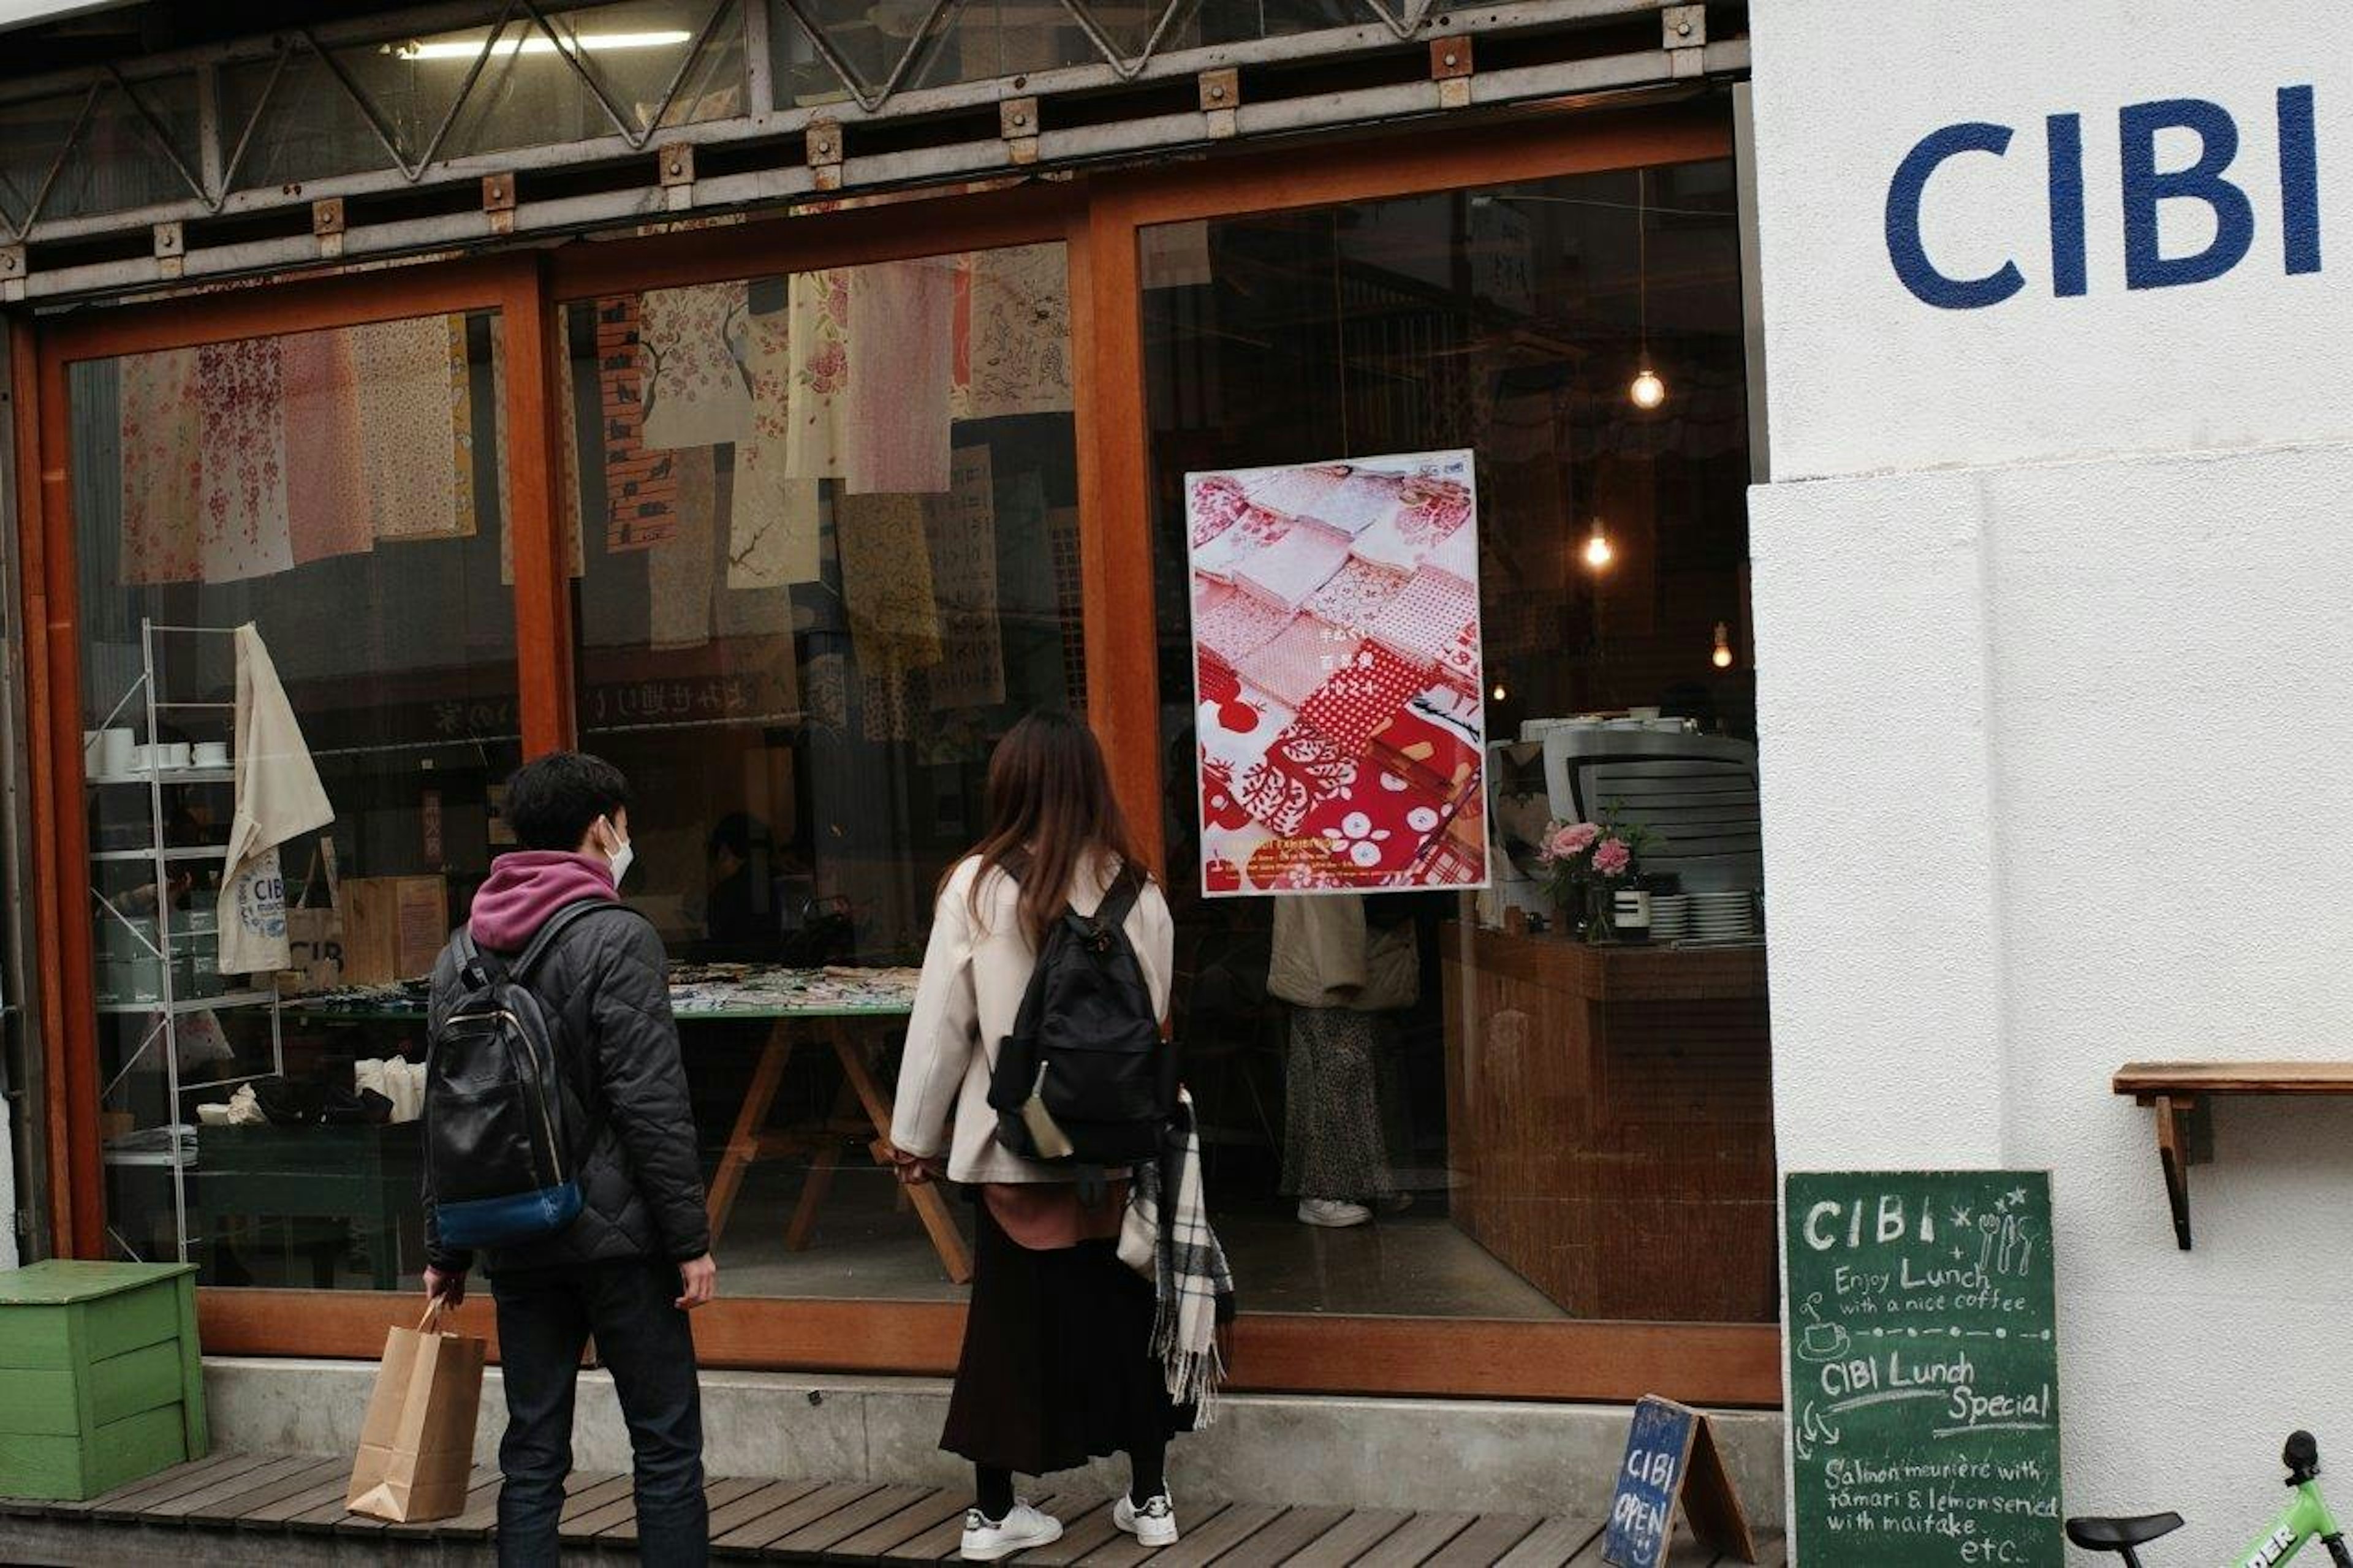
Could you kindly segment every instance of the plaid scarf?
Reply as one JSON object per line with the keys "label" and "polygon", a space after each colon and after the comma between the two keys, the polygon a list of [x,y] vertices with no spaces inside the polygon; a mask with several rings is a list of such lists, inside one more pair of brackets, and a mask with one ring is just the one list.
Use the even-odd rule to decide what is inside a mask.
{"label": "plaid scarf", "polygon": [[1166,1134],[1162,1160],[1134,1168],[1129,1207],[1118,1247],[1121,1259],[1155,1282],[1157,1300],[1152,1349],[1164,1363],[1167,1391],[1176,1403],[1195,1406],[1197,1428],[1210,1425],[1226,1369],[1217,1330],[1234,1316],[1234,1289],[1229,1267],[1207,1215],[1198,1139],[1189,1095],[1180,1092],[1178,1113]]}

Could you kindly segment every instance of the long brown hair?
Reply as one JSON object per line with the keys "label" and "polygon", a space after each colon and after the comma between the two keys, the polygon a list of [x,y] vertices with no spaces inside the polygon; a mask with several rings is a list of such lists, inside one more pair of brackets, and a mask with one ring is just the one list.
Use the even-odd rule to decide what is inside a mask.
{"label": "long brown hair", "polygon": [[981,862],[972,887],[973,911],[978,919],[982,885],[991,871],[1019,864],[1018,919],[1035,945],[1063,909],[1081,868],[1091,861],[1106,870],[1114,864],[1146,871],[1136,857],[1098,742],[1084,721],[1065,711],[1038,710],[1018,721],[997,744],[990,763],[986,795],[986,830],[972,852]]}

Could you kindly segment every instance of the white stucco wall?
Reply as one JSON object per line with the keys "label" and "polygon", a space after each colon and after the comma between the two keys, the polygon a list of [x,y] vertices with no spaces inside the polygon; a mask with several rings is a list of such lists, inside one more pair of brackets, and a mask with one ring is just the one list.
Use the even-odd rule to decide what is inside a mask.
{"label": "white stucco wall", "polygon": [[[2353,1286],[2353,1108],[2339,1102],[2234,1100],[2216,1113],[2216,1163],[2192,1171],[2193,1253],[2174,1247],[2147,1111],[2109,1093],[2108,1076],[2128,1058],[2353,1057],[2353,58],[2326,17],[2280,0],[1915,4],[1866,16],[1826,0],[1757,0],[1755,95],[1773,482],[1752,492],[1755,619],[1764,756],[1778,1132],[1785,1168],[2006,1164],[2051,1168],[2057,1215],[2066,1505],[2072,1512],[2179,1509],[2190,1523],[2151,1563],[2219,1562],[2280,1506],[2278,1444],[2303,1425],[2353,1474],[2353,1352],[2341,1306]],[[2122,273],[2116,142],[2120,105],[2175,96],[2212,100],[2235,118],[2256,237],[2240,268],[2208,283],[2128,290]],[[2015,126],[2009,154],[1962,156],[1930,181],[1927,250],[1957,275],[2016,259],[2028,287],[1986,310],[1932,309],[1898,280],[1883,236],[1889,176],[1921,136],[1965,119]],[[2284,268],[2274,116],[2278,88],[2315,87],[2323,269],[2292,277]],[[2045,206],[2044,116],[2082,114],[2088,292],[2054,299]],[[2168,254],[2199,248],[2214,225],[2194,203],[2161,210]],[[2195,144],[2159,138],[2159,167],[2188,163]]]}

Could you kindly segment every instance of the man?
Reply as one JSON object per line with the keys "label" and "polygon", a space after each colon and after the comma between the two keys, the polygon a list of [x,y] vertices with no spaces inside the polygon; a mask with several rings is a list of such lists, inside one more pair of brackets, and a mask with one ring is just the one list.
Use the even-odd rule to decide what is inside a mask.
{"label": "man", "polygon": [[[689,1091],[668,996],[666,952],[650,924],[618,904],[617,889],[631,860],[626,779],[609,763],[581,753],[558,753],[527,763],[511,780],[505,811],[522,849],[499,858],[470,907],[470,931],[480,949],[511,959],[556,911],[586,900],[611,904],[564,930],[525,981],[549,1016],[569,1101],[581,1108],[584,1150],[575,1150],[583,1210],[560,1234],[489,1253],[509,1415],[501,1453],[498,1547],[501,1564],[556,1564],[579,1363],[591,1335],[613,1380],[631,1435],[640,1560],[664,1565],[705,1563],[708,1554],[697,1368],[686,1312],[711,1300],[716,1288]],[[427,1294],[459,1305],[471,1257],[441,1246],[428,1191]],[[462,988],[454,954],[445,952],[432,977],[431,1020],[438,1032]]]}
{"label": "man", "polygon": [[774,956],[778,928],[765,879],[767,832],[750,815],[740,811],[728,814],[712,829],[709,842],[711,885],[707,899],[706,934],[716,955],[754,959]]}

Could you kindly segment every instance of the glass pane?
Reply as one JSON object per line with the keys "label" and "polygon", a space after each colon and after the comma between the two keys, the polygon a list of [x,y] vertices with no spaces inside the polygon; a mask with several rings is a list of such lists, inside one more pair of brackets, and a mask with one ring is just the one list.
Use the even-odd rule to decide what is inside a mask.
{"label": "glass pane", "polygon": [[[1172,881],[1179,922],[1180,1023],[1209,1141],[1220,1229],[1254,1304],[1278,1310],[1468,1316],[1765,1320],[1775,1313],[1773,1175],[1752,689],[1746,647],[1746,427],[1737,244],[1730,164],[1708,162],[1150,230],[1142,243]],[[1640,853],[1629,867],[1571,834],[1557,868],[1537,858],[1550,826],[1586,823]],[[1665,388],[1655,408],[1630,395],[1646,363]],[[1485,859],[1495,885],[1475,893],[1445,890]],[[1202,812],[1220,847],[1204,866]]]}
{"label": "glass pane", "polygon": [[[71,367],[72,473],[79,574],[91,890],[110,1244],[117,1256],[197,1261],[206,1283],[391,1289],[420,1270],[415,1068],[423,1058],[419,1028],[358,1022],[308,997],[276,1005],[277,994],[420,977],[491,855],[491,791],[519,761],[512,610],[501,571],[506,518],[498,319],[488,315],[422,318],[79,363]],[[280,847],[223,866],[240,792]],[[232,764],[240,732],[259,738],[244,784]],[[308,793],[304,752],[325,799]]]}
{"label": "glass pane", "polygon": [[[225,142],[232,156],[241,138],[244,153],[231,172],[230,184],[241,190],[299,183],[391,167],[393,161],[353,99],[318,56],[298,50],[280,66],[263,60],[224,67],[218,75]],[[425,116],[417,98],[387,93],[382,112],[389,123],[419,123]],[[344,51],[345,62],[355,60],[359,51]]]}
{"label": "glass pane", "polygon": [[[521,15],[494,31],[487,26],[338,47],[333,59],[353,88],[306,49],[290,58],[273,90],[269,62],[232,66],[222,71],[223,118],[230,144],[253,128],[234,183],[245,188],[386,168],[392,162],[353,90],[353,87],[408,162],[422,159],[448,122],[438,156],[445,158],[610,136],[615,126],[580,71],[590,74],[633,132],[660,122],[676,126],[744,112],[744,56],[739,0],[629,0],[549,13],[554,37]],[[556,36],[581,64],[578,70],[557,53]],[[665,113],[661,106],[675,79],[678,89]]]}
{"label": "glass pane", "polygon": [[[793,1295],[944,1297],[957,1293],[923,1222],[965,1223],[961,1204],[930,1215],[900,1210],[892,1177],[872,1165],[857,1079],[871,1071],[886,1100],[903,1019],[749,1018],[762,999],[808,984],[902,995],[902,977],[878,972],[920,959],[938,877],[975,837],[987,763],[996,737],[1033,707],[1082,708],[1073,426],[1063,248],[1050,244],[650,292],[572,307],[565,425],[575,496],[578,708],[584,746],[617,763],[633,783],[636,864],[623,894],[655,922],[681,970],[684,1049],[708,1170],[726,1214],[716,1247],[733,1290]],[[724,1156],[739,1130],[770,1129],[775,1157],[744,1166]]]}
{"label": "glass pane", "polygon": [[69,218],[193,199],[198,195],[162,149],[164,144],[191,174],[202,167],[195,80],[192,75],[137,82],[129,90],[137,94],[136,105],[119,86],[102,94],[41,211],[45,218]]}
{"label": "glass pane", "polygon": [[[614,122],[582,73],[586,73],[632,132],[652,125],[667,90],[717,9],[725,12],[681,89],[679,106],[664,118],[670,124],[743,113],[743,54],[739,15],[729,0],[629,0],[550,14],[554,37],[520,20],[502,32],[453,132],[450,155],[479,153],[612,135]],[[476,35],[459,35],[442,68],[464,73],[462,43]],[[558,53],[557,37],[572,61]]]}

